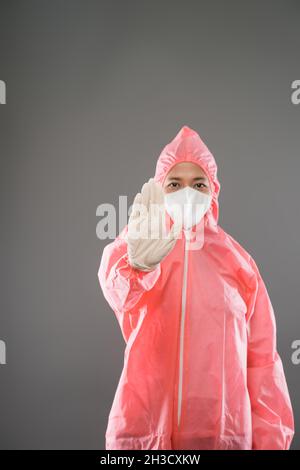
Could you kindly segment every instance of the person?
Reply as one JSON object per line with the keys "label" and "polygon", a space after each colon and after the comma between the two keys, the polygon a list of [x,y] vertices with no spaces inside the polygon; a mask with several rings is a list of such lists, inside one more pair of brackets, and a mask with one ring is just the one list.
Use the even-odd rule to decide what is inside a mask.
{"label": "person", "polygon": [[[106,449],[128,449],[277,450],[289,450],[294,434],[294,417],[282,362],[277,349],[275,316],[265,283],[253,258],[241,245],[218,224],[220,183],[217,174],[217,165],[214,157],[197,132],[185,125],[163,149],[157,161],[154,178],[150,178],[135,197],[128,223],[117,237],[104,247],[98,274],[99,280],[104,296],[115,313],[126,343],[123,368],[110,411],[105,436]],[[151,238],[150,221],[156,229],[160,222],[164,227],[159,236]],[[148,209],[155,203],[162,210],[154,212]],[[145,225],[147,221],[148,225],[147,238]],[[142,205],[147,209],[143,214]]]}

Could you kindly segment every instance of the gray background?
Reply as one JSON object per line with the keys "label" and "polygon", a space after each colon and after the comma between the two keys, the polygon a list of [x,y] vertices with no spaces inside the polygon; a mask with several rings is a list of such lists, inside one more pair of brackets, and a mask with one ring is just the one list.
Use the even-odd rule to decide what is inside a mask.
{"label": "gray background", "polygon": [[122,368],[125,343],[113,312],[105,301],[98,283],[97,273],[103,248],[111,240],[99,240],[96,235],[96,207],[103,202],[118,204],[118,195],[128,195],[130,204],[144,182],[154,174],[156,161],[162,148],[185,124],[198,131],[216,158],[221,186],[219,223],[251,253],[261,270],[273,304],[278,327],[278,350],[283,360],[296,420],[296,433],[292,448],[300,449],[300,439],[297,429],[300,417],[299,367],[291,363],[291,341],[300,338],[299,302],[299,138],[300,106],[291,104],[291,82],[299,78],[299,2],[295,1],[107,1],[0,1],[0,78],[7,83],[7,104],[0,106],[1,182],[1,298],[0,337],[7,345],[7,365],[0,365],[0,448],[103,449],[108,415]]}

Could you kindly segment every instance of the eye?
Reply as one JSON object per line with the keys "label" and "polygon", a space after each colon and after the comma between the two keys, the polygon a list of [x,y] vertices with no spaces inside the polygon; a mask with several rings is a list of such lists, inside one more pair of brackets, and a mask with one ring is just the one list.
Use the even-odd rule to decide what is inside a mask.
{"label": "eye", "polygon": [[201,189],[201,185],[203,185],[204,188],[208,188],[208,186],[206,184],[202,183],[198,182],[200,183],[196,183],[194,187],[198,188],[196,189]]}
{"label": "eye", "polygon": [[[173,189],[179,186],[179,185],[180,184],[176,182],[173,182],[169,183],[168,188],[169,186],[172,190]],[[177,184],[178,186],[176,186]]]}

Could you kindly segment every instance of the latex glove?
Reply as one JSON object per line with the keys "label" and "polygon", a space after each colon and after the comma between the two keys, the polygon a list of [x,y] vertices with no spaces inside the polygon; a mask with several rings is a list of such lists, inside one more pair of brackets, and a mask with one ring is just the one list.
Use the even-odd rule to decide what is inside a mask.
{"label": "latex glove", "polygon": [[152,178],[142,186],[141,192],[136,194],[128,223],[128,230],[125,237],[127,241],[127,250],[129,263],[134,267],[146,271],[150,271],[156,268],[164,257],[171,251],[175,244],[182,227],[182,221],[174,222],[169,232],[167,232],[165,222],[164,193],[162,186]]}

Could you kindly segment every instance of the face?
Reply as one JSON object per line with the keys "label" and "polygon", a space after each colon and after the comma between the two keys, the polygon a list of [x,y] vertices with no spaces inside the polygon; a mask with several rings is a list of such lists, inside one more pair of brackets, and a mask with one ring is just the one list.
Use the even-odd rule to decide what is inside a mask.
{"label": "face", "polygon": [[164,192],[167,193],[173,192],[183,188],[189,186],[195,190],[203,192],[207,194],[211,194],[211,189],[209,179],[204,170],[198,165],[194,163],[190,162],[182,162],[175,165],[168,173],[164,181],[163,188]]}

